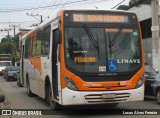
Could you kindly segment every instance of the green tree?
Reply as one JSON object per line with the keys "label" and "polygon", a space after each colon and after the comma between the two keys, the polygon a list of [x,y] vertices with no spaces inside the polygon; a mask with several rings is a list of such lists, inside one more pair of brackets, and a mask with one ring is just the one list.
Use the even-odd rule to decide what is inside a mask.
{"label": "green tree", "polygon": [[19,55],[18,51],[19,49],[19,34],[16,34],[15,37],[8,36],[4,37],[1,39],[0,48],[0,54],[12,54],[13,59],[19,59],[20,58]]}
{"label": "green tree", "polygon": [[5,36],[7,37],[3,37],[1,40],[1,43],[5,42],[13,40],[12,39],[12,37],[10,36]]}
{"label": "green tree", "polygon": [[0,53],[3,54],[13,54],[13,52],[14,46],[12,42],[8,41],[5,42],[1,43],[0,44]]}

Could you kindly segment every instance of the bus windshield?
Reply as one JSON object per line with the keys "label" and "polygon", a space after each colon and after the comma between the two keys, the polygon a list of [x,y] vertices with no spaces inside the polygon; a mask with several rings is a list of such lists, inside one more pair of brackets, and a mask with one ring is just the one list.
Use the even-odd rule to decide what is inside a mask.
{"label": "bus windshield", "polygon": [[128,27],[121,27],[123,26],[115,27],[98,27],[100,28],[89,27],[85,25],[85,27],[66,27],[65,32],[65,52],[66,62],[67,66],[68,66],[76,71],[81,72],[99,73],[102,72],[126,72],[135,70],[140,64],[141,66],[141,46],[139,32],[138,28]]}

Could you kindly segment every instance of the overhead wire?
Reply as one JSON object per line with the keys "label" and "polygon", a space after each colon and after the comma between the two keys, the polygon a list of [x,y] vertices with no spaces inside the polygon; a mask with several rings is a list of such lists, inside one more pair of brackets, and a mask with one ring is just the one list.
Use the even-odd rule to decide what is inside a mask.
{"label": "overhead wire", "polygon": [[[37,6],[37,7],[41,7],[41,6],[45,0],[44,0],[38,5]],[[32,12],[33,13],[34,13],[38,10],[37,9]],[[39,12],[40,12],[40,11],[39,10]]]}
{"label": "overhead wire", "polygon": [[[54,3],[52,4],[52,7],[50,8],[51,10],[50,13],[48,12],[48,17],[52,13],[52,11],[54,11],[56,7],[58,7],[58,6],[63,6],[61,8],[62,8],[66,6],[66,4],[65,3],[67,3],[67,5],[70,5],[70,7],[75,6],[75,4],[72,5],[72,4],[69,4],[74,2],[71,2],[69,0],[66,2],[65,3],[62,3],[62,0],[59,1],[59,3],[57,3],[58,0],[54,0]],[[83,2],[85,2],[85,3],[81,3],[84,6],[84,5],[88,5],[88,2],[90,4],[90,3],[96,3],[96,2],[100,2],[105,0],[91,1],[90,0],[85,0],[85,1],[84,0],[81,0],[81,2],[83,1]],[[33,24],[33,23],[36,23],[36,21],[30,23],[25,23],[25,24]],[[20,25],[22,23],[23,24],[24,22],[23,23],[22,22],[20,22]],[[76,1],[76,2],[80,2],[80,1]],[[46,17],[44,20],[47,18],[47,15]],[[31,19],[33,21],[33,19]],[[1,24],[3,24],[2,22]],[[87,1],[87,3],[86,2]],[[38,0],[37,0],[38,1]],[[35,2],[36,3],[36,2]],[[79,5],[78,5],[79,6]],[[52,9],[51,8],[52,8]]]}
{"label": "overhead wire", "polygon": [[14,12],[25,11],[29,10],[38,9],[50,8],[54,6],[68,5],[70,4],[83,2],[92,1],[90,0],[80,0],[78,1],[74,1],[60,4],[50,5],[37,7],[31,8],[24,8],[10,9],[0,9],[0,12]]}
{"label": "overhead wire", "polygon": [[[75,6],[73,7],[78,6],[79,6],[79,4],[77,5],[73,3],[73,5],[69,4],[64,4],[67,3],[69,3],[71,1],[69,0],[66,2],[62,4],[64,5],[59,4],[59,6],[60,8],[58,9],[61,9],[67,6],[68,5],[69,5],[69,7]],[[80,4],[84,6],[87,5],[88,7],[88,3],[95,3],[103,1],[106,1],[104,0],[95,0],[97,1],[89,0],[83,0],[83,2],[88,2],[86,3],[82,3]],[[52,10],[49,14],[48,16],[50,16],[51,13],[54,12],[54,11],[58,6],[54,8],[52,8]],[[45,20],[47,18],[46,16]],[[61,8],[61,6],[62,6],[62,7]],[[93,7],[94,7],[94,6],[93,5]]]}
{"label": "overhead wire", "polygon": [[[39,0],[36,0],[33,5],[32,7],[28,8],[21,8],[5,9],[7,8],[3,9],[1,7],[0,12],[0,13],[4,13],[15,12],[22,12],[26,11],[33,12],[33,13],[37,11],[37,10],[48,9],[48,11],[44,13],[47,14],[48,14],[48,16],[58,7],[63,8],[67,6],[71,6],[69,7],[75,6],[79,6],[79,4],[78,5],[74,3],[80,3],[83,5],[88,5],[88,3],[94,3],[102,1],[107,1],[105,0],[93,0],[95,1],[91,0],[79,0],[73,1],[67,0],[64,2],[61,1],[63,0],[56,0],[52,1],[54,2],[53,4],[49,3],[51,4],[46,3],[48,4],[43,4],[45,0],[43,0],[39,6],[38,5]],[[36,22],[37,21],[32,22],[34,21],[25,21],[21,22],[10,22],[12,23],[27,24],[22,26],[27,27],[28,27],[29,24],[32,24]],[[0,22],[0,24],[7,24],[7,22]],[[46,17],[47,19],[47,16]]]}
{"label": "overhead wire", "polygon": [[[54,6],[52,7],[47,11],[45,16],[43,17],[45,17],[44,20],[46,20],[51,12],[54,8]],[[57,4],[55,3],[59,0],[54,0],[52,5]],[[55,6],[55,8],[56,8],[56,7]]]}
{"label": "overhead wire", "polygon": [[[86,6],[91,6],[93,5],[90,3],[95,3],[100,2],[105,0],[97,0],[95,1],[89,1],[86,3],[81,3],[81,5]],[[73,4],[75,5],[69,5],[69,7],[76,6],[80,6],[77,4]],[[95,7],[97,6],[92,6]],[[96,9],[97,9],[97,8],[96,7]]]}
{"label": "overhead wire", "polygon": [[[40,0],[36,0],[32,6],[31,8],[34,8],[34,7],[38,2]],[[31,18],[30,16],[29,19],[33,20],[32,16]],[[31,10],[31,9],[27,11],[30,12],[31,12]],[[35,11],[32,12],[33,14],[34,12]]]}
{"label": "overhead wire", "polygon": [[[65,4],[60,7],[63,8],[64,8],[66,4]],[[71,0],[66,1],[69,2]]]}
{"label": "overhead wire", "polygon": [[9,23],[13,24],[26,23],[36,23],[33,21],[18,21],[20,22],[16,21],[18,22],[0,22],[0,24],[9,24]]}
{"label": "overhead wire", "polygon": [[[38,2],[40,0],[36,0],[32,6],[31,8],[35,8],[34,7]],[[30,11],[30,10],[29,9],[29,11]]]}
{"label": "overhead wire", "polygon": [[[91,0],[84,0],[72,1],[68,0],[68,1],[63,3],[62,0],[60,0],[58,3],[58,0],[54,0],[54,4],[44,6],[40,6],[43,4],[41,3],[42,4],[38,7],[35,7],[31,6],[33,7],[26,9],[28,8],[18,9],[2,9],[5,10],[11,10],[6,12],[13,12],[18,10],[19,11],[23,11],[37,9],[49,8],[51,11],[47,13],[50,15],[51,13],[50,12],[54,11],[56,7],[59,7],[64,8],[66,6],[70,5],[71,6],[75,6],[74,2],[75,3],[78,3],[83,2],[81,4],[85,5],[86,4],[87,5],[89,3],[94,3],[102,1],[106,1],[104,0],[93,1]],[[37,21],[33,22],[27,22],[29,23],[25,22],[20,22],[18,23],[27,24],[32,24],[36,22]],[[38,0],[35,0],[37,1],[33,4],[37,4]],[[5,11],[0,11],[0,12],[4,12]],[[2,23],[0,23],[0,24],[4,24]],[[44,3],[44,0],[43,1]],[[83,3],[84,2],[86,3]]]}

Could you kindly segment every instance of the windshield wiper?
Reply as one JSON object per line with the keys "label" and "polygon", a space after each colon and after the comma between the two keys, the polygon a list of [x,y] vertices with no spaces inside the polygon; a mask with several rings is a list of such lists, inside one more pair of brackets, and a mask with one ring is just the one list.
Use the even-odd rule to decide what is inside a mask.
{"label": "windshield wiper", "polygon": [[112,48],[116,43],[118,39],[118,37],[122,31],[122,27],[121,27],[118,32],[116,32],[112,39],[111,41],[110,39],[109,48]]}
{"label": "windshield wiper", "polygon": [[86,24],[84,24],[83,27],[85,30],[93,46],[97,49],[98,53],[98,59],[100,59],[99,50],[99,44],[98,39],[97,37],[97,41],[94,36]]}
{"label": "windshield wiper", "polygon": [[118,37],[122,31],[122,26],[121,26],[118,32],[115,33],[112,39],[112,41],[110,36],[108,32],[109,39],[109,43],[110,55],[110,60],[112,57],[112,48],[116,43],[118,39]]}

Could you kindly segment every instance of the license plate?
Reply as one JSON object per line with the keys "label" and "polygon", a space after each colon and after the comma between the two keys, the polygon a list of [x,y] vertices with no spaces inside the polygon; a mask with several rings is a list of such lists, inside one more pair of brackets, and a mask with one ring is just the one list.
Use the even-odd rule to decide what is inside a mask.
{"label": "license plate", "polygon": [[106,93],[108,94],[102,94],[102,98],[104,98],[104,99],[108,98],[112,99],[116,97],[116,95],[111,93]]}

